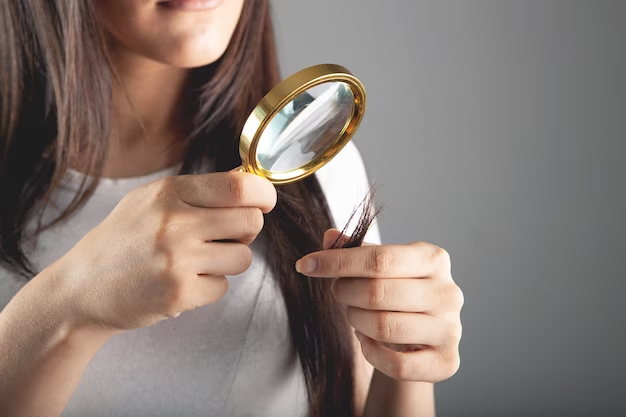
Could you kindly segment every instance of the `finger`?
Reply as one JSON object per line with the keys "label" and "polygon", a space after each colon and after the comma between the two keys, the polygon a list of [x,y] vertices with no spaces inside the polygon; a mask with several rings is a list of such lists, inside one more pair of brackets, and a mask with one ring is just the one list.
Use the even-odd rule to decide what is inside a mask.
{"label": "finger", "polygon": [[410,344],[422,344],[432,346],[444,345],[450,342],[451,335],[447,327],[437,319],[428,315],[417,313],[378,311],[367,310],[354,307],[348,307],[347,316],[349,323],[357,330],[375,340],[387,343]]}
{"label": "finger", "polygon": [[218,276],[227,275],[237,275],[246,271],[250,266],[252,262],[252,252],[248,245],[237,243],[209,242],[196,247],[191,255],[193,264],[192,268],[198,275],[214,275]]}
{"label": "finger", "polygon": [[255,239],[262,229],[264,224],[264,217],[262,211],[258,208],[245,207],[200,209],[195,207],[189,209],[183,214],[179,214],[175,222],[186,223],[195,237],[203,241],[226,240],[249,244]]}
{"label": "finger", "polygon": [[428,313],[436,312],[441,302],[435,281],[431,280],[363,278],[339,278],[333,282],[332,289],[335,299],[340,303],[369,310]]}
{"label": "finger", "polygon": [[328,249],[335,244],[339,247],[343,246],[349,239],[349,237],[344,235],[338,229],[332,228],[326,231],[323,238],[323,248]]}
{"label": "finger", "polygon": [[[344,246],[350,239],[350,237],[345,235],[337,229],[331,228],[326,231],[324,235],[323,242],[323,249],[329,249],[334,246],[339,248]],[[364,246],[370,246],[375,244],[364,242],[361,244]]]}
{"label": "finger", "polygon": [[455,374],[459,368],[460,362],[458,351],[452,351],[446,355],[440,350],[428,349],[411,352],[400,352],[392,350],[365,335],[357,334],[357,337],[361,343],[361,350],[365,359],[377,369],[392,378],[397,380],[431,382],[439,382],[448,378]]}
{"label": "finger", "polygon": [[386,245],[364,246],[355,248],[322,250],[305,256],[296,263],[296,269],[301,273],[314,277],[355,277],[388,278],[428,277],[442,266],[449,266],[449,256],[444,250],[435,246],[426,244],[411,244],[409,245]]}
{"label": "finger", "polygon": [[188,311],[217,301],[223,297],[227,292],[228,288],[228,280],[223,276],[201,276],[195,275],[186,280],[183,286],[180,305],[180,311]]}
{"label": "finger", "polygon": [[186,204],[197,207],[258,207],[266,214],[273,209],[277,201],[276,189],[270,181],[254,174],[238,172],[227,172],[198,175],[186,175],[171,177],[165,182],[165,187],[172,188],[165,191],[172,193]]}

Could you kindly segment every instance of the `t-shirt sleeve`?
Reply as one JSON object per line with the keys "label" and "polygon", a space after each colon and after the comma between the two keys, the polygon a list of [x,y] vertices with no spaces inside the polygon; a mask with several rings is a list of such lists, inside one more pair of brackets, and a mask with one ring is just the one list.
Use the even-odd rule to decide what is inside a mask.
{"label": "t-shirt sleeve", "polygon": [[[317,171],[316,175],[327,200],[335,227],[341,231],[345,227],[351,215],[364,199],[370,188],[370,184],[362,158],[354,142],[349,142],[329,163]],[[366,242],[377,244],[382,243],[376,218],[365,237]],[[361,206],[349,225],[348,234],[352,233],[357,224],[362,208]]]}

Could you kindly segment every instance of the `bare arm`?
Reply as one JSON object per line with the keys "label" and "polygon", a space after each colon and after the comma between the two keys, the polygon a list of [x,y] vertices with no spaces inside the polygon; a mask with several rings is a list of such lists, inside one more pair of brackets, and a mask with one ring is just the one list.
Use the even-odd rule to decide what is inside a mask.
{"label": "bare arm", "polygon": [[81,327],[72,322],[70,313],[61,303],[61,297],[55,289],[55,277],[51,267],[34,278],[17,294],[0,314],[0,415],[19,417],[35,416],[48,417],[61,415],[84,371],[92,358],[98,350],[112,334]]}
{"label": "bare arm", "polygon": [[270,182],[252,174],[236,173],[216,173],[165,178],[134,190],[125,197],[102,223],[94,228],[65,255],[24,286],[0,314],[0,416],[23,417],[39,417],[60,416],[89,362],[109,337],[124,331],[149,326],[189,310],[217,301],[227,292],[228,283],[224,275],[237,275],[247,270],[252,260],[252,252],[248,246],[263,228],[263,214],[271,211],[276,203],[276,191]]}
{"label": "bare arm", "polygon": [[433,384],[424,382],[400,381],[395,380],[387,376],[379,371],[375,370],[370,387],[363,416],[366,417],[435,417],[434,393]]}

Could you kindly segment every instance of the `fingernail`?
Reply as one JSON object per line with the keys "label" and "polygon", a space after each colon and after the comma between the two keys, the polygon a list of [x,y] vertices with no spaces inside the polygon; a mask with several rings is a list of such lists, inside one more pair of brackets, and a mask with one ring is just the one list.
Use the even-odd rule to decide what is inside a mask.
{"label": "fingernail", "polygon": [[302,273],[310,273],[314,271],[317,267],[317,260],[312,257],[308,257],[310,258],[305,258],[301,259],[296,262],[296,268],[297,272]]}

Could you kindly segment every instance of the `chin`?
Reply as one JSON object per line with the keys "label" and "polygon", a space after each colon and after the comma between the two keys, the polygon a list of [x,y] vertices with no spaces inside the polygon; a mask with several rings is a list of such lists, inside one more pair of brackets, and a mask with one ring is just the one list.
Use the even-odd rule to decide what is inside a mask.
{"label": "chin", "polygon": [[212,38],[213,39],[200,42],[186,40],[182,41],[178,40],[173,40],[148,48],[150,51],[144,54],[149,58],[160,63],[179,68],[195,68],[205,66],[216,62],[225,52],[229,43],[229,39],[223,40]]}
{"label": "chin", "polygon": [[[218,60],[225,52],[239,20],[243,6],[244,0],[199,1],[167,0],[97,0],[98,11],[105,30],[109,34],[114,46],[126,55],[135,55],[174,67],[189,68],[205,66]],[[181,8],[167,7],[163,5],[175,4],[188,5],[205,4],[214,5],[206,10],[185,10]]]}

